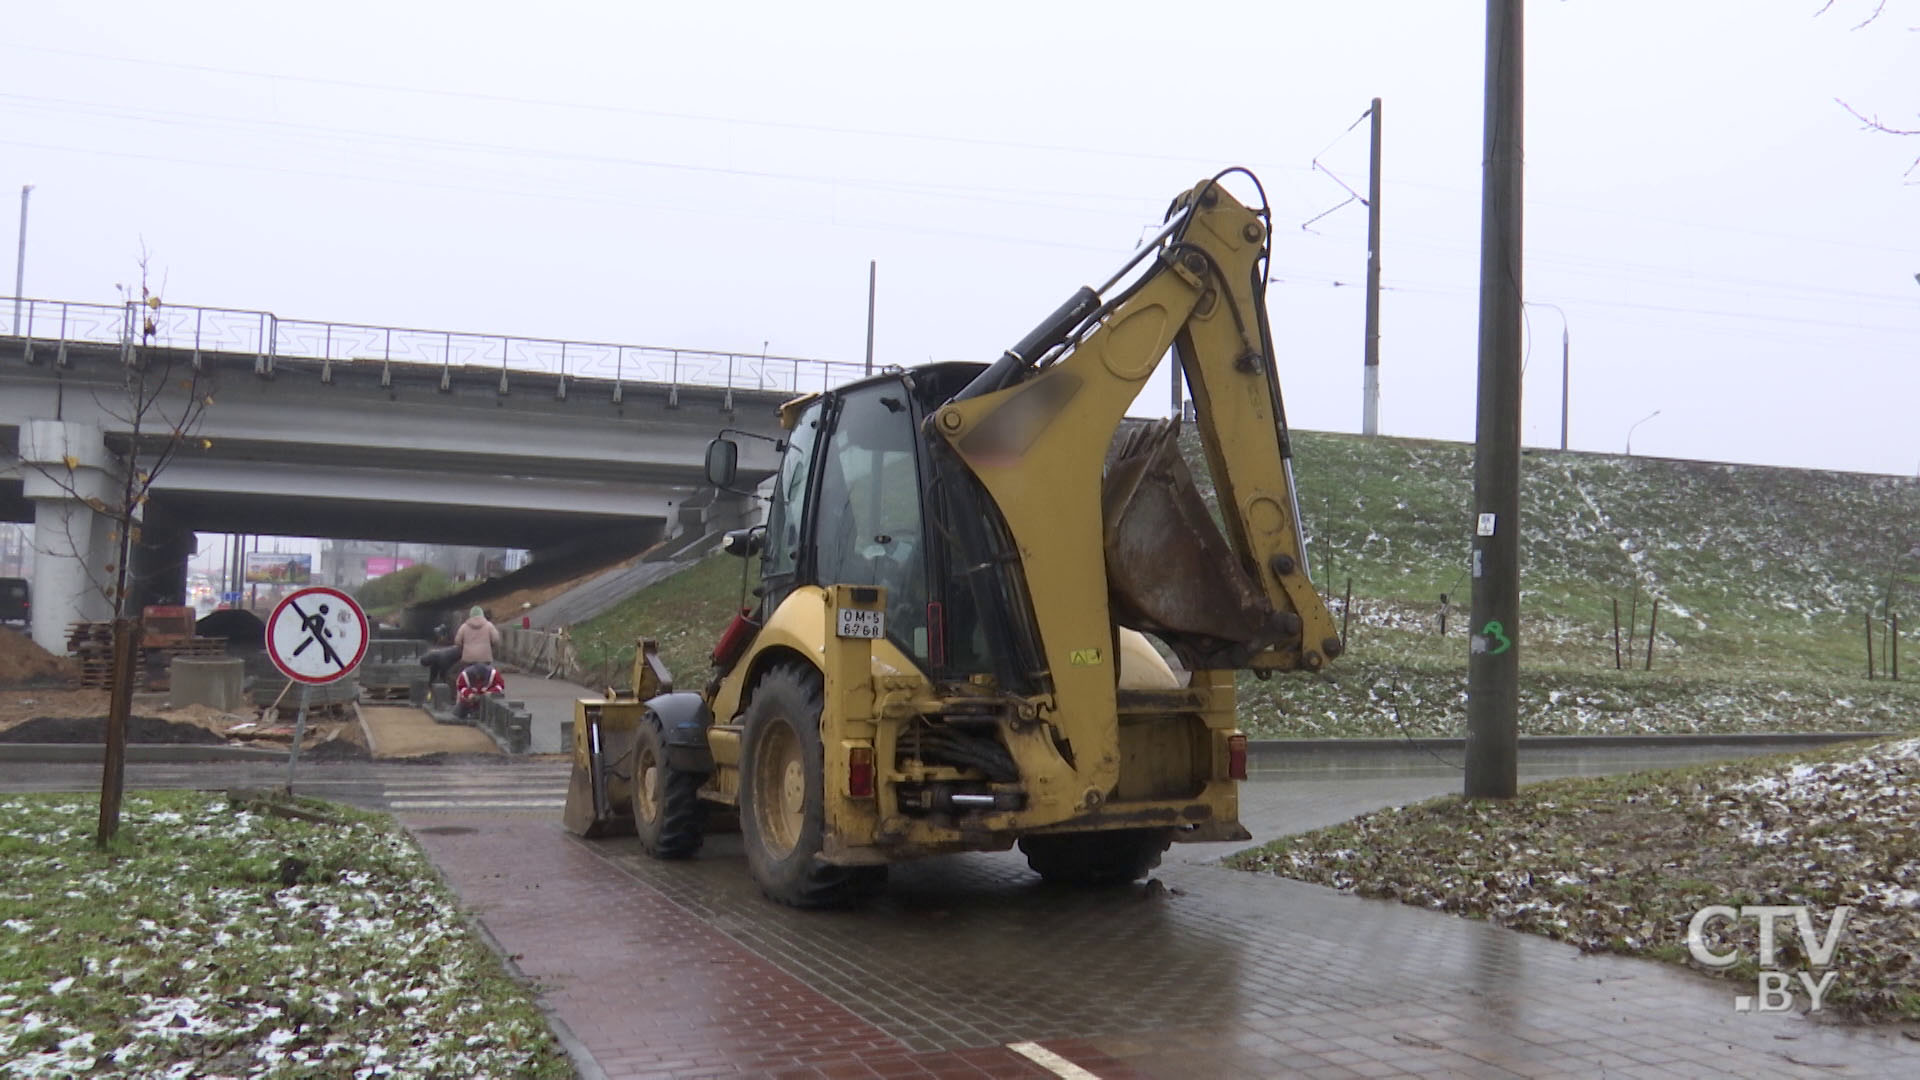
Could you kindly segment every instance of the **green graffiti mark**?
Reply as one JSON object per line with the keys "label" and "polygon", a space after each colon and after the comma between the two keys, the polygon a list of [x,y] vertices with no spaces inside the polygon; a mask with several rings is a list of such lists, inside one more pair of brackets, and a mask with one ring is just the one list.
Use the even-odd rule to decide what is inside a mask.
{"label": "green graffiti mark", "polygon": [[1484,636],[1497,642],[1497,645],[1490,646],[1486,651],[1490,654],[1496,655],[1506,651],[1512,647],[1513,642],[1506,636],[1502,622],[1495,620],[1488,622],[1482,630]]}

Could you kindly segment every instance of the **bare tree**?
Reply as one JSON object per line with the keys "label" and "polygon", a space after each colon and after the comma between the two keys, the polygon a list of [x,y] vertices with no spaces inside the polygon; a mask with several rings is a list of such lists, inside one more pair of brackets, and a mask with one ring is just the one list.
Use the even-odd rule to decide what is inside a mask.
{"label": "bare tree", "polygon": [[94,394],[100,414],[116,424],[105,449],[114,468],[110,489],[81,482],[82,462],[69,446],[60,461],[26,463],[55,487],[110,523],[111,561],[95,565],[90,559],[92,545],[73,535],[71,516],[67,520],[66,551],[49,548],[36,529],[36,547],[41,554],[78,559],[90,584],[113,612],[111,676],[97,844],[105,847],[117,831],[123,794],[127,727],[138,670],[141,625],[132,560],[141,544],[145,510],[157,478],[184,451],[209,449],[211,442],[196,435],[206,410],[214,403],[212,374],[172,349],[156,346],[161,296],[149,288],[149,256],[142,246],[138,300],[124,294],[125,323],[121,335],[122,384],[118,395]]}
{"label": "bare tree", "polygon": [[[1863,130],[1904,137],[1920,136],[1920,126],[1904,126],[1883,121],[1878,114],[1860,110],[1842,98],[1834,98],[1837,104],[1860,123]],[[1872,0],[1871,6],[1850,29],[1857,31],[1877,23],[1887,11],[1888,0]],[[1904,174],[1909,183],[1920,184],[1920,159],[1918,155]],[[1841,6],[1844,0],[1826,0],[1815,16],[1825,15]],[[1849,9],[1858,11],[1865,7],[1864,3],[1846,3]],[[1920,31],[1920,26],[1906,28],[1910,32]]]}

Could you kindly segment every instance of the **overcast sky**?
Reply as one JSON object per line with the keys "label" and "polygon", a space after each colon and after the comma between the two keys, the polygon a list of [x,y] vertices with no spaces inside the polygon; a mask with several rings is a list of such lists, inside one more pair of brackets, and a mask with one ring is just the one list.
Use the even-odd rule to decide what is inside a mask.
{"label": "overcast sky", "polygon": [[[879,260],[878,359],[890,363],[993,358],[1079,285],[1099,282],[1158,220],[1170,196],[1226,165],[1249,165],[1265,180],[1278,226],[1271,308],[1291,420],[1305,429],[1359,428],[1366,210],[1356,203],[1300,228],[1366,182],[1368,99],[1385,99],[1382,427],[1388,434],[1472,438],[1485,4],[1452,0],[1326,3],[736,3],[9,4],[0,41],[0,194],[33,183],[25,293],[111,303],[144,241],[169,301],[266,310],[289,317],[811,356],[859,361],[864,349],[868,260]],[[1920,140],[1863,132],[1835,98],[1902,128],[1920,126],[1920,2],[1895,0],[1877,23],[1854,31],[1874,0],[1776,0],[1536,0],[1527,11],[1526,296],[1564,309],[1572,333],[1572,446],[1618,453],[1632,424],[1635,453],[1914,474],[1920,461],[1920,245]],[[1560,315],[1533,307],[1525,434],[1530,446],[1558,444]],[[1141,411],[1164,410],[1165,383],[1142,394]]]}

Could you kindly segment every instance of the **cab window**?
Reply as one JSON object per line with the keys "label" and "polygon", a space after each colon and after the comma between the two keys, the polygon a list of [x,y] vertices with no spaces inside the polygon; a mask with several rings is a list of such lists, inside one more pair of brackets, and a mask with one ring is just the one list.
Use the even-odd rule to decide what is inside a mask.
{"label": "cab window", "polygon": [[816,508],[816,577],[820,584],[872,584],[888,589],[887,637],[922,662],[928,657],[926,614],[928,584],[913,410],[905,387],[899,383],[885,383],[852,391],[843,396],[833,430],[822,451],[820,496]]}
{"label": "cab window", "polygon": [[768,511],[768,526],[762,576],[768,582],[768,596],[783,595],[790,586],[799,563],[803,533],[803,512],[822,410],[822,403],[816,402],[803,412],[790,435]]}

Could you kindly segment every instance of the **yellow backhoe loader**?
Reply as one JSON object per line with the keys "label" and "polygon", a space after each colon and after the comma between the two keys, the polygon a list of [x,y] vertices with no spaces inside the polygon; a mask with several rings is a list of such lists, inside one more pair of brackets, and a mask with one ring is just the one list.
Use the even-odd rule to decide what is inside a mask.
{"label": "yellow backhoe loader", "polygon": [[[1238,819],[1237,782],[1246,779],[1246,740],[1236,727],[1234,672],[1317,671],[1342,648],[1332,620],[1309,580],[1265,296],[1270,218],[1238,202],[1222,184],[1232,169],[1178,196],[1161,231],[1099,289],[1084,288],[992,365],[945,363],[879,375],[783,405],[781,455],[764,525],[728,535],[728,551],[762,561],[758,611],[744,611],[715,650],[713,672],[701,692],[677,692],[649,646],[637,651],[633,692],[577,703],[566,827],[586,837],[633,830],[648,853],[667,860],[696,853],[710,811],[736,811],[750,871],[770,898],[804,908],[847,903],[877,887],[891,862],[939,853],[1020,848],[1042,878],[1083,885],[1130,883],[1150,872],[1171,842],[1248,839]],[[1176,448],[1180,418],[1122,425],[1123,414],[1169,350],[1186,378],[1214,490],[1219,525]],[[739,444],[724,435],[708,448],[707,479],[724,490],[736,485]]]}

